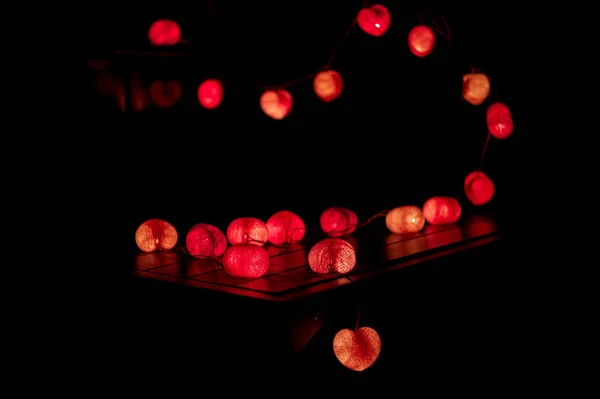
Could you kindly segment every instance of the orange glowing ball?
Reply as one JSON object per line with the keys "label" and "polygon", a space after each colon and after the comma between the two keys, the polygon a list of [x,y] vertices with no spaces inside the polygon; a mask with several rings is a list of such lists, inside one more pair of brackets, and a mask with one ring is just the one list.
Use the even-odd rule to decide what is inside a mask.
{"label": "orange glowing ball", "polygon": [[316,243],[309,252],[308,257],[308,264],[313,271],[323,274],[334,272],[344,274],[352,270],[356,264],[356,252],[352,245],[344,240],[339,238],[328,238]]}
{"label": "orange glowing ball", "polygon": [[284,210],[274,214],[267,220],[266,225],[268,232],[268,241],[271,243],[276,245],[287,244],[300,241],[304,236],[306,232],[306,228],[303,220],[296,214],[292,212]]}
{"label": "orange glowing ball", "polygon": [[337,71],[329,70],[318,73],[315,77],[313,83],[313,87],[316,94],[322,101],[327,102],[333,101],[339,97],[343,88],[343,81],[341,76]]}
{"label": "orange glowing ball", "polygon": [[506,139],[511,135],[514,129],[514,125],[510,109],[502,103],[497,102],[490,105],[486,114],[486,120],[489,132],[493,136],[498,139]]}
{"label": "orange glowing ball", "polygon": [[361,9],[357,16],[357,22],[360,28],[367,34],[378,37],[381,36],[389,29],[391,21],[391,17],[387,8],[379,4],[377,4],[370,7]]}
{"label": "orange glowing ball", "polygon": [[320,221],[320,225],[323,231],[330,237],[339,237],[353,233],[356,229],[358,225],[358,219],[356,214],[351,210],[341,207],[330,207],[321,214]]}
{"label": "orange glowing ball", "polygon": [[434,225],[450,224],[455,223],[459,220],[462,212],[460,204],[454,197],[437,196],[431,198],[426,201],[423,207],[423,214],[427,222]]}
{"label": "orange glowing ball", "polygon": [[415,206],[402,206],[393,209],[387,213],[385,220],[386,226],[392,233],[401,234],[418,232],[422,230],[425,224],[425,219],[422,210]]}
{"label": "orange glowing ball", "polygon": [[483,103],[490,93],[490,82],[487,76],[482,73],[471,73],[463,76],[463,98],[472,105],[479,105]]}
{"label": "orange glowing ball", "polygon": [[333,342],[333,349],[335,355],[342,365],[352,370],[360,372],[372,366],[379,356],[381,349],[381,341],[377,332],[373,329],[369,327],[361,327],[354,331],[347,329],[340,330],[335,336]]}
{"label": "orange glowing ball", "polygon": [[230,223],[226,231],[226,235],[229,242],[233,245],[246,243],[261,246],[267,242],[268,238],[268,231],[264,222],[256,218],[248,217],[236,219]]}
{"label": "orange glowing ball", "polygon": [[156,46],[171,46],[180,42],[182,33],[181,29],[175,21],[164,19],[154,22],[149,29],[148,36],[151,43]]}
{"label": "orange glowing ball", "polygon": [[150,219],[139,226],[135,234],[135,240],[139,249],[145,252],[153,252],[159,250],[169,250],[175,247],[178,239],[178,234],[175,228],[168,222],[158,219]]}
{"label": "orange glowing ball", "polygon": [[225,251],[227,247],[227,240],[225,236],[217,227],[205,223],[201,223],[193,226],[188,233],[186,239],[186,248],[190,255],[199,258],[213,258],[221,256]]}
{"label": "orange glowing ball", "polygon": [[464,187],[465,193],[470,201],[477,206],[483,205],[489,202],[492,198],[495,191],[495,187],[493,181],[481,171],[476,171],[469,173],[464,182]]}
{"label": "orange glowing ball", "polygon": [[263,276],[268,270],[270,262],[269,256],[266,250],[260,246],[249,244],[237,244],[228,248],[223,257],[223,268],[228,274],[235,277],[256,278]]}
{"label": "orange glowing ball", "polygon": [[181,96],[182,89],[180,83],[177,81],[173,80],[168,82],[156,81],[153,82],[150,87],[150,96],[153,102],[158,106],[162,108],[170,108],[178,101]]}
{"label": "orange glowing ball", "polygon": [[223,97],[223,87],[220,81],[215,79],[210,79],[205,81],[199,86],[197,94],[198,100],[201,105],[202,106],[207,109],[214,109],[219,106],[222,101]]}
{"label": "orange glowing ball", "polygon": [[260,104],[261,108],[266,115],[276,120],[281,120],[289,114],[292,108],[293,103],[293,99],[290,93],[285,90],[281,89],[279,90],[269,90],[264,92],[260,98]]}
{"label": "orange glowing ball", "polygon": [[424,57],[430,54],[434,48],[435,40],[435,35],[432,29],[428,27],[423,25],[419,25],[411,29],[408,36],[408,43],[410,51],[417,57]]}

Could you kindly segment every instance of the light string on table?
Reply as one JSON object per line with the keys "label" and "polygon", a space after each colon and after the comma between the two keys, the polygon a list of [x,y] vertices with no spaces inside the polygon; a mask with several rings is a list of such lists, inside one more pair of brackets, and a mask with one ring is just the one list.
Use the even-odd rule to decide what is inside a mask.
{"label": "light string on table", "polygon": [[[350,243],[342,238],[384,216],[388,231],[397,234],[417,233],[422,230],[426,222],[435,225],[452,224],[457,222],[462,214],[461,204],[453,197],[436,196],[428,199],[421,208],[413,205],[407,205],[379,212],[361,223],[353,212],[345,208],[333,207],[324,211],[321,217],[321,228],[329,237],[318,242],[311,248],[307,260],[311,270],[318,273],[331,273],[355,281],[346,274],[351,272],[356,262],[355,250]],[[227,239],[216,227],[208,225],[201,227],[211,233],[201,238],[193,237],[200,246],[191,251],[188,242],[184,251],[191,256],[213,259],[229,274],[236,277],[258,278],[264,275],[269,268],[270,258],[263,246],[272,245],[278,248],[290,243],[301,241],[307,230],[301,217],[288,211],[282,211],[275,214],[264,224],[268,239],[264,240],[247,233],[245,242],[234,243],[227,249]],[[316,73],[308,75],[277,85],[253,85],[265,90],[259,101],[265,114],[274,119],[283,119],[290,113],[293,101],[291,94],[285,89],[313,78],[315,93],[325,102],[334,101],[341,93],[343,82],[339,73],[330,69],[342,43],[357,24],[368,34],[380,37],[390,26],[390,14],[381,4],[369,7],[363,7],[333,51],[326,64]],[[464,191],[469,201],[478,207],[490,201],[494,194],[494,183],[482,171],[486,153],[492,137],[505,140],[513,133],[514,125],[509,108],[504,103],[496,102],[488,107],[486,117],[488,131],[477,169],[465,178]],[[355,371],[363,371],[375,362],[381,349],[381,341],[376,331],[369,327],[359,327],[360,315],[358,311],[355,330],[341,329],[335,336],[333,342],[334,353],[342,365]],[[139,248],[146,252],[157,250],[170,250],[176,245],[177,234],[173,226],[166,222],[153,219],[142,224],[136,233],[136,241]],[[442,18],[443,28],[432,19],[432,27],[425,26],[419,14],[420,24],[409,31],[409,49],[416,57],[425,57],[433,50],[435,39],[434,31],[451,43],[451,36],[446,19]],[[477,69],[469,65],[470,73],[463,75],[463,98],[472,105],[479,106],[488,99],[490,92],[490,78]],[[202,83],[198,89],[198,100],[203,107],[210,109],[218,107],[224,97],[222,84],[228,81],[211,78]],[[181,86],[171,85],[171,90],[181,95]],[[153,99],[158,104],[169,104],[173,101],[157,101]],[[281,216],[280,220],[270,223],[276,215]],[[197,251],[205,243],[207,248]],[[160,94],[161,87],[153,91]],[[237,252],[232,256],[227,256],[231,252]],[[323,80],[316,79],[323,74]],[[281,230],[285,236],[279,237]]]}

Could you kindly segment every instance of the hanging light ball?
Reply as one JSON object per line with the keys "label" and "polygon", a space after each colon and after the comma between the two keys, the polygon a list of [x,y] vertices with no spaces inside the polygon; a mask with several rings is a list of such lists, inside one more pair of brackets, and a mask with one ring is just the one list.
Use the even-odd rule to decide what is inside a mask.
{"label": "hanging light ball", "polygon": [[326,70],[318,73],[315,77],[313,83],[313,88],[317,96],[324,102],[331,102],[339,97],[343,88],[343,81],[341,75],[337,72],[333,70]]}
{"label": "hanging light ball", "polygon": [[477,206],[483,205],[489,202],[492,198],[495,191],[495,187],[493,181],[481,171],[475,171],[468,174],[464,182],[464,187],[465,193],[470,201]]}
{"label": "hanging light ball", "polygon": [[268,232],[268,241],[275,245],[287,244],[301,241],[307,231],[303,220],[296,214],[285,210],[284,210],[274,214],[267,220],[266,225]]}
{"label": "hanging light ball", "polygon": [[223,87],[220,81],[216,79],[208,79],[203,82],[199,87],[197,93],[198,100],[201,106],[207,109],[214,109],[218,107],[221,103],[223,98]]}
{"label": "hanging light ball", "polygon": [[421,232],[425,224],[425,219],[422,210],[415,206],[402,206],[393,209],[387,213],[385,220],[386,225],[390,232],[398,234]]}
{"label": "hanging light ball", "polygon": [[486,100],[490,92],[490,83],[488,77],[482,73],[470,73],[463,76],[463,98],[472,105],[480,105]]}
{"label": "hanging light ball", "polygon": [[260,98],[260,104],[261,108],[266,115],[276,120],[281,120],[289,114],[292,108],[293,102],[292,94],[285,90],[282,89],[278,90],[268,90],[263,93]]}
{"label": "hanging light ball", "polygon": [[504,103],[497,102],[490,105],[486,113],[486,120],[489,132],[492,136],[498,139],[506,139],[513,133],[514,127],[511,111]]}
{"label": "hanging light ball", "polygon": [[232,245],[239,244],[244,244],[246,243],[261,246],[267,242],[268,238],[268,231],[264,222],[256,218],[248,217],[244,217],[236,219],[230,223],[226,231],[227,239]]}
{"label": "hanging light ball", "polygon": [[182,33],[180,26],[174,21],[166,19],[162,19],[154,22],[149,29],[148,34],[149,39],[152,45],[159,46],[173,46],[180,42]]}
{"label": "hanging light ball", "polygon": [[263,276],[268,270],[270,262],[269,256],[266,250],[260,246],[249,244],[236,244],[227,249],[223,257],[223,268],[228,274],[235,277],[256,278]]}
{"label": "hanging light ball", "polygon": [[381,36],[389,29],[391,21],[391,17],[387,8],[379,4],[375,4],[370,7],[361,9],[357,16],[357,22],[360,28],[367,34],[377,37]]}
{"label": "hanging light ball", "polygon": [[358,225],[358,219],[356,214],[352,211],[346,208],[340,207],[330,207],[321,213],[320,221],[320,225],[323,231],[330,237],[339,237],[351,234],[355,231]]}
{"label": "hanging light ball", "polygon": [[342,274],[350,272],[356,264],[356,253],[352,245],[340,238],[328,238],[316,243],[309,252],[308,257],[308,263],[310,268],[315,272],[323,274],[334,272]]}
{"label": "hanging light ball", "polygon": [[460,204],[454,197],[437,196],[431,198],[426,201],[423,207],[423,213],[426,221],[433,225],[439,225],[456,223],[460,218],[462,211]]}
{"label": "hanging light ball", "polygon": [[136,231],[135,236],[136,243],[139,249],[145,252],[153,252],[159,250],[169,250],[175,247],[178,239],[178,234],[175,228],[168,222],[158,219],[150,219],[141,224]]}
{"label": "hanging light ball", "polygon": [[186,247],[189,254],[195,257],[203,259],[206,258],[213,258],[221,256],[225,252],[227,245],[227,240],[224,234],[216,227],[209,224],[201,223],[193,226],[189,231],[186,238]]}
{"label": "hanging light ball", "polygon": [[362,327],[355,330],[345,329],[339,331],[335,336],[333,342],[333,350],[336,357],[342,365],[352,370],[360,372],[372,366],[379,356],[381,349],[381,340],[377,332],[373,329],[369,327]]}
{"label": "hanging light ball", "polygon": [[434,47],[435,41],[435,35],[432,29],[427,26],[422,25],[418,25],[411,29],[408,36],[408,43],[410,51],[417,57],[425,57],[431,53]]}
{"label": "hanging light ball", "polygon": [[157,106],[161,108],[169,108],[173,106],[180,98],[182,93],[182,88],[180,83],[176,80],[172,80],[167,82],[158,81],[154,81],[150,87],[150,97]]}

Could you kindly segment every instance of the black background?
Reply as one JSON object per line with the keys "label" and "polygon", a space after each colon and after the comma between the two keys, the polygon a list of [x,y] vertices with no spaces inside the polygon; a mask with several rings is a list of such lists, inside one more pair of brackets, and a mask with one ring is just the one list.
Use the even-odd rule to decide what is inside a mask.
{"label": "black background", "polygon": [[[382,2],[393,16],[390,30],[381,37],[370,37],[356,26],[343,42],[332,65],[344,78],[344,91],[338,100],[325,104],[314,95],[311,79],[287,88],[295,99],[292,111],[282,122],[268,119],[259,107],[260,85],[274,86],[317,71],[324,65],[361,7],[362,1],[288,2],[263,1],[259,3],[221,0],[208,3],[118,6],[90,14],[88,59],[110,59],[110,73],[122,79],[139,72],[146,86],[155,80],[179,80],[184,88],[181,100],[170,110],[153,109],[139,113],[119,112],[112,97],[100,96],[95,90],[99,72],[88,72],[89,106],[84,127],[95,142],[86,152],[97,161],[96,172],[101,182],[93,193],[113,230],[112,245],[124,253],[110,263],[115,272],[130,272],[129,255],[137,252],[133,236],[140,223],[154,217],[172,222],[183,238],[190,226],[204,221],[224,230],[234,217],[253,216],[265,220],[275,212],[286,208],[301,215],[308,226],[317,229],[319,214],[329,206],[344,206],[354,210],[361,221],[384,209],[409,204],[421,205],[432,195],[454,195],[469,212],[474,209],[463,193],[464,176],[478,167],[487,132],[484,113],[491,101],[502,101],[511,108],[516,128],[510,139],[490,141],[483,169],[496,183],[496,197],[477,211],[493,215],[509,232],[523,218],[522,209],[516,206],[523,194],[524,145],[527,141],[524,103],[518,79],[518,13],[508,8],[428,2]],[[491,293],[505,292],[507,280],[478,273],[470,266],[442,276],[479,296],[479,301],[503,312],[506,324],[519,307],[513,298],[503,303]],[[117,50],[150,50],[146,32],[153,21],[164,17],[178,21],[189,44],[176,47],[186,56],[172,57],[115,55]],[[408,31],[421,20],[430,26],[432,16],[441,26],[444,15],[451,31],[451,45],[439,34],[434,51],[422,60],[412,55],[407,46]],[[492,88],[489,100],[477,107],[462,100],[461,78],[474,66],[490,76]],[[225,98],[218,109],[203,110],[196,98],[196,87],[207,77],[225,80]],[[441,290],[440,275],[433,272],[414,277],[412,293],[436,280]],[[473,314],[481,315],[481,308],[466,307],[462,314],[462,328],[470,329]],[[420,311],[433,311],[431,306],[412,307],[413,322]],[[460,261],[472,266],[480,264],[480,258]],[[469,294],[450,303],[466,305]],[[394,308],[382,307],[394,321]],[[436,308],[437,321],[448,309]],[[495,274],[505,258],[494,262]],[[482,283],[490,290],[483,298]]]}

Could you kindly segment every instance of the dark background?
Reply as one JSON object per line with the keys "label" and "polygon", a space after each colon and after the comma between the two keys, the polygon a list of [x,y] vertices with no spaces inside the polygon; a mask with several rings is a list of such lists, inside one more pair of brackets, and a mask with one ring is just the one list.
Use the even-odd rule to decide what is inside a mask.
{"label": "dark background", "polygon": [[[381,210],[408,204],[420,205],[432,195],[455,195],[468,213],[475,210],[463,193],[464,177],[477,168],[487,133],[484,111],[493,100],[503,101],[511,108],[516,128],[510,139],[490,141],[483,169],[496,183],[496,195],[491,203],[476,210],[494,216],[506,232],[517,233],[513,227],[524,217],[517,205],[523,191],[523,145],[527,140],[521,91],[518,85],[518,14],[513,9],[421,1],[383,2],[392,15],[391,27],[383,37],[370,37],[355,26],[339,49],[331,68],[341,73],[345,88],[339,100],[324,104],[313,94],[312,79],[287,88],[295,99],[292,111],[282,122],[269,119],[260,109],[258,100],[263,90],[257,84],[274,86],[320,70],[361,7],[362,1],[326,1],[322,2],[280,1],[247,2],[226,0],[189,4],[129,5],[98,12],[90,16],[88,59],[110,59],[110,73],[123,81],[138,71],[147,87],[153,80],[179,80],[184,88],[181,100],[171,109],[123,113],[116,108],[114,98],[96,93],[98,72],[88,72],[89,104],[86,127],[95,141],[90,151],[98,161],[97,171],[102,183],[97,191],[118,238],[115,244],[124,255],[112,263],[116,272],[130,272],[130,256],[137,252],[133,236],[139,224],[153,217],[169,221],[179,230],[181,244],[189,227],[199,222],[211,223],[225,230],[231,219],[248,215],[264,219],[284,208],[300,214],[308,226],[317,229],[320,212],[330,206],[344,206],[354,210],[362,221]],[[520,288],[498,271],[507,259],[498,255],[516,251],[513,247],[456,261],[453,273],[433,268],[404,282],[405,293],[428,292],[430,300],[405,309],[399,317],[439,328],[450,307],[463,310],[453,320],[462,322],[460,331],[472,331],[474,315],[482,316],[486,305],[503,314],[505,325],[523,307],[515,301]],[[166,17],[178,21],[189,44],[175,48],[186,56],[169,57],[116,55],[116,50],[150,50],[146,33],[152,21]],[[443,15],[449,24],[452,44],[438,34],[434,51],[423,60],[411,55],[407,45],[408,31],[422,19],[429,26],[432,17],[441,25]],[[461,79],[474,66],[490,76],[492,89],[488,102],[476,107],[462,100]],[[197,103],[197,86],[207,77],[224,79],[224,101],[216,110],[206,111]],[[381,303],[373,307],[388,315],[388,337],[398,315]],[[455,333],[467,353],[478,352],[464,333]],[[495,275],[476,271],[484,258]],[[453,285],[464,294],[453,297],[448,286]],[[156,291],[148,291],[144,300],[152,301]],[[430,312],[434,316],[426,323],[421,314]],[[306,364],[324,363],[316,357]],[[422,336],[414,329],[412,339]],[[500,293],[513,292],[509,299]]]}

